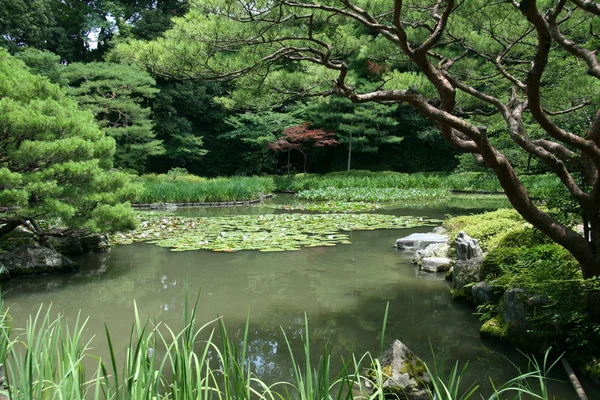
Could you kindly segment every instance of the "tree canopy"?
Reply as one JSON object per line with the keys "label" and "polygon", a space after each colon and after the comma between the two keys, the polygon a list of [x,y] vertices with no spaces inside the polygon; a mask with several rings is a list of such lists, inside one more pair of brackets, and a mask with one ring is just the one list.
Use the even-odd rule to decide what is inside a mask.
{"label": "tree canopy", "polygon": [[0,236],[10,232],[20,226],[29,229],[41,239],[52,233],[48,231],[48,224],[56,219],[60,226],[77,227],[108,231],[131,228],[134,224],[133,214],[127,202],[133,199],[138,189],[125,174],[110,171],[115,150],[115,141],[98,128],[90,112],[81,110],[75,101],[69,98],[63,90],[43,77],[29,73],[24,64],[0,48],[0,165],[0,206],[4,207],[0,220],[4,225],[0,230]]}
{"label": "tree canopy", "polygon": [[[407,103],[426,117],[439,123],[441,135],[454,149],[473,154],[481,165],[493,169],[515,209],[536,227],[569,250],[580,263],[585,277],[600,275],[600,115],[600,65],[595,51],[600,44],[600,8],[596,2],[577,0],[535,0],[488,2],[481,0],[378,1],[356,0],[329,0],[301,2],[291,0],[239,1],[196,0],[184,17],[174,19],[174,26],[162,37],[148,43],[134,42],[121,47],[121,52],[156,73],[173,76],[228,80],[236,78],[235,102],[244,103],[261,101],[274,103],[284,101],[291,96],[338,95],[357,103]],[[509,160],[494,144],[493,136],[506,135],[525,153],[537,159],[558,176],[584,216],[584,235],[580,234],[536,205],[530,197]],[[367,67],[376,72],[371,79],[379,85],[367,90],[358,86],[359,72]]]}
{"label": "tree canopy", "polygon": [[155,80],[146,72],[134,66],[123,64],[94,62],[85,64],[81,63],[70,64],[61,76],[69,82],[68,93],[75,97],[82,107],[91,111],[96,117],[101,127],[117,141],[117,147],[115,158],[116,167],[134,170],[139,172],[144,171],[146,161],[150,156],[163,154],[165,150],[161,140],[156,139],[152,121],[150,118],[151,110],[147,102],[155,96],[158,91],[155,87]]}

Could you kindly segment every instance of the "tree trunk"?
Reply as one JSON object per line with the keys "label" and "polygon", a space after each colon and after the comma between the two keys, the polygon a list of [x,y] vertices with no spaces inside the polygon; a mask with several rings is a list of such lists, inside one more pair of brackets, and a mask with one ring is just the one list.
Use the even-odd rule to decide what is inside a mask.
{"label": "tree trunk", "polygon": [[352,133],[350,133],[350,137],[348,151],[347,170],[348,171],[352,170],[351,169],[351,164],[352,146]]}
{"label": "tree trunk", "polygon": [[287,153],[287,174],[290,175],[290,169],[291,165],[290,160],[290,151],[288,148]]}

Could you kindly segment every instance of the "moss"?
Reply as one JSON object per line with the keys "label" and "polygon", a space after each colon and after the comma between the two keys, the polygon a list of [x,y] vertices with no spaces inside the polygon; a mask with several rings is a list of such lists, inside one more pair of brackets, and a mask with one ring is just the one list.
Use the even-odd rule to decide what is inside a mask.
{"label": "moss", "polygon": [[515,230],[520,229],[527,225],[520,215],[514,210],[506,209],[476,215],[455,217],[448,219],[444,222],[444,226],[448,231],[451,242],[455,240],[458,232],[464,231],[470,236],[478,239],[483,250],[486,251],[497,246],[497,245],[506,235]]}
{"label": "moss", "polygon": [[497,316],[488,320],[481,326],[480,331],[481,336],[487,338],[502,340],[508,339],[509,328],[507,324],[502,321],[501,317]]}
{"label": "moss", "polygon": [[409,353],[406,360],[403,363],[403,365],[399,372],[403,374],[406,373],[413,379],[420,383],[427,371],[425,364],[421,360],[417,358],[413,355]]}
{"label": "moss", "polygon": [[453,267],[452,267],[446,272],[445,276],[445,280],[450,281],[452,281],[453,277]]}
{"label": "moss", "polygon": [[472,298],[472,294],[471,289],[469,286],[468,288],[456,289],[450,289],[450,293],[453,300],[458,301],[462,301],[471,302]]}

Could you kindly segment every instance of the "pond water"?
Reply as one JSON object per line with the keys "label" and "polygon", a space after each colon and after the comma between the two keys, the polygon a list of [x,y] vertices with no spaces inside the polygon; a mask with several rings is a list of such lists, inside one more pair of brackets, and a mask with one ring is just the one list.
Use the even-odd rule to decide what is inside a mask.
{"label": "pond water", "polygon": [[[469,361],[468,381],[476,381],[489,389],[489,378],[500,384],[517,374],[511,361],[523,366],[524,358],[515,349],[480,339],[478,319],[472,307],[451,301],[448,286],[442,276],[420,273],[410,263],[412,254],[397,252],[391,247],[397,238],[415,232],[427,232],[432,228],[414,228],[350,232],[352,244],[332,247],[314,247],[292,252],[264,253],[253,251],[218,253],[207,251],[172,252],[151,244],[116,245],[110,254],[90,255],[77,260],[83,265],[79,273],[68,275],[58,275],[10,281],[2,289],[17,326],[23,326],[27,316],[37,310],[41,304],[52,304],[53,310],[74,319],[79,311],[90,318],[86,334],[97,335],[93,342],[96,354],[105,352],[104,321],[108,325],[116,349],[125,349],[134,317],[134,298],[141,313],[175,328],[180,328],[187,284],[192,301],[199,292],[198,319],[203,323],[222,315],[230,332],[241,332],[250,315],[249,353],[257,374],[265,381],[291,380],[290,358],[280,329],[285,331],[300,355],[305,312],[308,318],[313,349],[317,355],[326,341],[334,343],[334,360],[353,352],[378,354],[384,311],[389,301],[389,314],[385,342],[400,339],[427,362],[432,360],[430,345],[439,359]],[[479,199],[470,207],[463,202],[458,209],[449,203],[441,205],[390,209],[381,212],[437,218],[449,213],[455,215],[481,211],[489,207]],[[179,215],[196,216],[273,213],[273,208],[257,207],[182,209],[174,212]],[[567,383],[552,384],[552,391],[557,399],[576,399],[573,390]],[[556,378],[566,379],[557,368]],[[593,398],[599,393],[591,391],[589,395]]]}

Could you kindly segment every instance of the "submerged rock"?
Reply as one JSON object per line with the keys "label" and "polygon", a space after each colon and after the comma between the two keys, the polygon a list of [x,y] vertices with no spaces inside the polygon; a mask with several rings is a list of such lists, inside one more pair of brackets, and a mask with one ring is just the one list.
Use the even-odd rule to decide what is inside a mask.
{"label": "submerged rock", "polygon": [[0,256],[0,262],[8,271],[10,277],[26,275],[50,273],[75,270],[79,267],[64,256],[53,250],[37,244],[23,245],[11,252]]}
{"label": "submerged rock", "polygon": [[395,247],[402,250],[415,250],[424,249],[432,244],[439,243],[446,243],[448,239],[446,235],[437,234],[433,233],[415,233],[403,238],[399,238],[396,242]]}
{"label": "submerged rock", "polygon": [[420,269],[426,272],[430,272],[432,273],[448,271],[451,266],[451,261],[449,258],[439,257],[426,257],[421,260]]}
{"label": "submerged rock", "polygon": [[[431,384],[431,379],[422,360],[413,353],[405,344],[398,340],[395,340],[389,349],[386,350],[379,359],[383,374],[383,391],[387,396],[392,396],[396,399],[415,400],[429,400],[429,388]],[[371,386],[368,383],[364,386]]]}
{"label": "submerged rock", "polygon": [[464,231],[460,231],[455,239],[456,259],[459,260],[468,260],[482,256],[483,252],[479,244],[479,240],[469,237]]}

